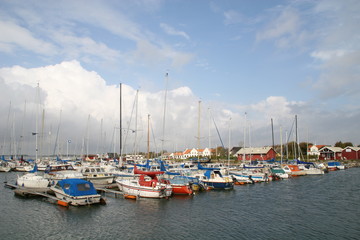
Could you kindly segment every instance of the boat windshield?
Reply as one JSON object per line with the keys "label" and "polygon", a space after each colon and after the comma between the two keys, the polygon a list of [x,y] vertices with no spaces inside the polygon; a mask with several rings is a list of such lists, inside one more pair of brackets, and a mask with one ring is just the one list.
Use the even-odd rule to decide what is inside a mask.
{"label": "boat windshield", "polygon": [[77,184],[77,187],[78,191],[87,191],[91,189],[91,187],[89,183],[85,183],[81,184]]}

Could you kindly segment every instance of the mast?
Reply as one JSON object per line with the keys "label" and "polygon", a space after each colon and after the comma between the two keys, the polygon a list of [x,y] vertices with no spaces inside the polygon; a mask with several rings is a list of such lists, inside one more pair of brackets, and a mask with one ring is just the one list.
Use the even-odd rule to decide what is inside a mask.
{"label": "mast", "polygon": [[295,143],[296,145],[294,149],[295,153],[295,159],[297,159],[297,155],[298,141],[298,134],[297,119],[297,115],[295,115]]}
{"label": "mast", "polygon": [[163,121],[162,138],[161,155],[163,154],[164,150],[165,133],[165,127],[166,111],[167,94],[168,82],[168,73],[166,73],[165,76],[165,81],[166,81],[165,85],[164,102],[163,117]]}
{"label": "mast", "polygon": [[244,135],[243,150],[244,148],[243,153],[243,163],[246,159],[245,154],[246,150],[245,148],[246,134],[247,117],[247,113],[245,111],[245,118],[244,131]]}
{"label": "mast", "polygon": [[150,159],[150,114],[148,114],[148,126],[147,141],[147,159]]}
{"label": "mast", "polygon": [[282,135],[282,126],[280,126],[280,140],[281,154],[281,164],[282,166],[283,156],[283,150]]}
{"label": "mast", "polygon": [[119,137],[120,138],[119,143],[120,150],[119,153],[119,160],[123,159],[122,158],[122,83],[120,83],[119,88],[120,93],[119,106],[119,126],[120,130]]}
{"label": "mast", "polygon": [[274,141],[274,133],[273,124],[273,120],[271,117],[271,123],[272,137],[272,144],[273,150],[275,150]]}
{"label": "mast", "polygon": [[39,108],[40,100],[39,93],[40,95],[39,90],[39,81],[37,84],[37,102],[36,113],[36,117],[35,136],[35,162],[37,161],[38,155],[38,120]]}
{"label": "mast", "polygon": [[230,116],[229,123],[229,131],[228,129],[229,133],[229,137],[228,142],[229,142],[228,151],[228,168],[230,164],[230,154],[231,140],[231,129],[230,131],[231,127],[231,118]]}
{"label": "mast", "polygon": [[200,149],[200,118],[201,106],[201,102],[199,99],[198,104],[198,134],[197,141],[198,150],[197,152],[198,156],[198,160],[199,162],[200,155],[200,151],[199,153]]}

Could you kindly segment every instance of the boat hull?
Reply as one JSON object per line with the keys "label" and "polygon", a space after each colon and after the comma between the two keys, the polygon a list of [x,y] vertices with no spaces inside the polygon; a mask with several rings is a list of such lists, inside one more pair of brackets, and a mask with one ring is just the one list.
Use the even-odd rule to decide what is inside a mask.
{"label": "boat hull", "polygon": [[189,195],[193,194],[193,191],[189,185],[181,185],[171,184],[172,188],[172,193],[176,195]]}
{"label": "boat hull", "polygon": [[210,181],[205,180],[201,181],[203,182],[205,186],[209,189],[225,189],[223,190],[233,189],[234,185],[234,183],[232,182],[224,182]]}
{"label": "boat hull", "polygon": [[159,184],[153,187],[151,187],[143,186],[139,185],[137,180],[117,180],[116,182],[119,188],[124,194],[133,195],[138,197],[149,198],[166,198],[171,196],[172,192],[172,188],[167,186],[163,184]]}
{"label": "boat hull", "polygon": [[32,173],[29,173],[17,178],[16,184],[21,187],[35,189],[44,189],[48,187],[49,183],[49,181],[43,177],[42,176],[38,176]]}
{"label": "boat hull", "polygon": [[58,189],[54,188],[50,188],[52,189],[56,197],[63,201],[65,201],[74,206],[81,206],[93,204],[99,204],[101,201],[101,195],[98,194],[94,195],[75,196],[71,196]]}

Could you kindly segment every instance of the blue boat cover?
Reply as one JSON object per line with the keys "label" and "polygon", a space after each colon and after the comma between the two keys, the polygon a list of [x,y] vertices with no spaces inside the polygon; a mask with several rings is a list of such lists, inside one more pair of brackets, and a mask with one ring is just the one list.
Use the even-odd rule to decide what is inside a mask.
{"label": "blue boat cover", "polygon": [[314,165],[314,163],[312,162],[304,162],[297,159],[296,158],[296,163],[299,164],[307,164]]}
{"label": "blue boat cover", "polygon": [[340,163],[338,162],[333,161],[335,162],[328,162],[328,166],[340,166]]}
{"label": "blue boat cover", "polygon": [[57,184],[61,186],[61,187],[65,193],[71,196],[78,196],[93,195],[97,194],[97,192],[92,183],[88,181],[81,179],[62,179],[64,180],[60,180]]}

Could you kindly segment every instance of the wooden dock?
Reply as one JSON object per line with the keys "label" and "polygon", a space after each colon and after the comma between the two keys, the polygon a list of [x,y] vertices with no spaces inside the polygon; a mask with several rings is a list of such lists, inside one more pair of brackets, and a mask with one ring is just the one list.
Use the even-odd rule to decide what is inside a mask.
{"label": "wooden dock", "polygon": [[[6,188],[8,188],[13,189],[15,194],[22,197],[34,197],[38,196],[47,198],[51,202],[53,202],[59,205],[67,207],[69,206],[69,202],[66,201],[62,199],[56,197],[55,195],[51,194],[52,192],[49,187],[47,188],[40,189],[36,188],[26,188],[13,184],[6,182],[4,182]],[[117,186],[115,185],[107,185],[109,186],[99,187],[95,187],[98,192],[105,193],[109,193],[114,194],[115,198],[118,198],[119,195],[124,196],[124,193],[118,190],[115,190]]]}
{"label": "wooden dock", "polygon": [[40,188],[42,189],[36,188],[26,188],[18,186],[18,185],[5,182],[5,187],[12,189],[13,189],[15,194],[22,197],[31,197],[38,196],[47,198],[49,200],[53,200],[49,202],[55,203],[59,205],[67,207],[69,206],[69,202],[66,201],[62,199],[58,198],[54,195],[50,194],[52,191],[51,192],[50,188]]}
{"label": "wooden dock", "polygon": [[105,193],[110,193],[114,194],[115,198],[119,197],[117,196],[120,195],[124,195],[124,193],[118,190],[111,189],[107,188],[96,188],[97,191]]}

